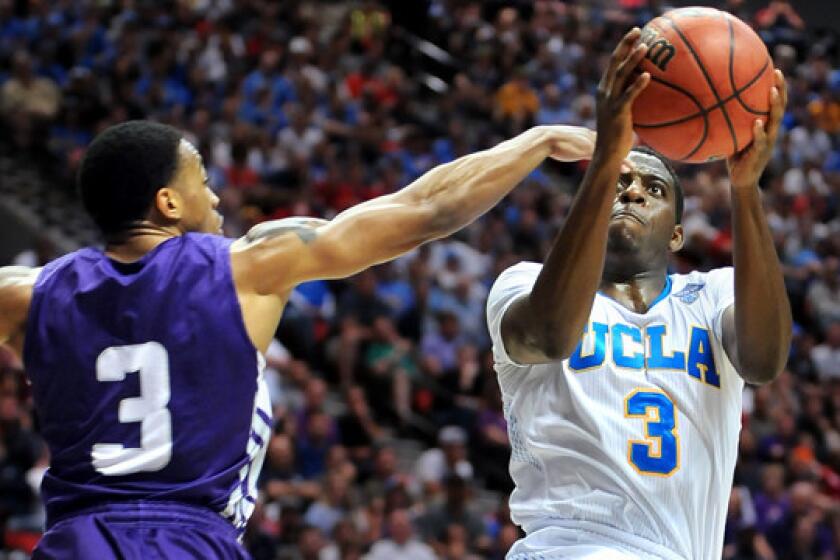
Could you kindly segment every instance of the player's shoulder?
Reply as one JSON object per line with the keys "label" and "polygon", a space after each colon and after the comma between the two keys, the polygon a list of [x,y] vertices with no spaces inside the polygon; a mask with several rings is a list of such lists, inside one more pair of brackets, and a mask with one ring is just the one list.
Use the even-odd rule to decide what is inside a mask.
{"label": "player's shoulder", "polygon": [[228,249],[235,240],[218,234],[212,233],[188,232],[179,237],[184,245],[200,247],[198,248],[214,250],[218,248]]}
{"label": "player's shoulder", "polygon": [[732,288],[734,284],[734,271],[732,267],[724,267],[705,271],[694,271],[684,274],[673,274],[669,275],[671,283],[671,297],[686,303],[692,303],[702,296],[711,293],[717,293],[723,288],[728,287]]}
{"label": "player's shoulder", "polygon": [[488,296],[488,304],[493,301],[507,298],[513,293],[518,293],[528,289],[535,283],[543,265],[539,263],[526,261],[522,261],[509,267],[499,274],[491,287]]}
{"label": "player's shoulder", "polygon": [[[62,271],[75,268],[85,268],[88,262],[96,259],[102,252],[92,247],[84,247],[84,248],[68,253],[50,261],[42,267],[30,269],[29,275],[33,286],[39,286],[45,284],[53,278],[60,275]],[[80,262],[86,263],[79,266]]]}
{"label": "player's shoulder", "polygon": [[529,279],[536,279],[543,267],[542,263],[527,261],[521,261],[509,267],[500,273],[493,285],[504,284],[513,281],[525,281]]}
{"label": "player's shoulder", "polygon": [[227,261],[230,253],[230,247],[234,240],[217,234],[190,232],[177,237],[172,243],[171,248],[164,260],[174,260],[181,264],[188,262],[200,267],[207,266],[220,261]]}

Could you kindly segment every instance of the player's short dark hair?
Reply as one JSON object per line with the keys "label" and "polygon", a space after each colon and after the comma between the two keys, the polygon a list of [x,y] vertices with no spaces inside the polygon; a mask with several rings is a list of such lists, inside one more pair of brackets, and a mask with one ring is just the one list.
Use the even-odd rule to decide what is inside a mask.
{"label": "player's short dark hair", "polygon": [[634,148],[630,151],[650,155],[660,160],[670,175],[674,186],[675,200],[675,215],[676,223],[680,225],[682,217],[684,204],[684,193],[678,176],[676,172],[668,159],[657,151],[647,146],[639,146]]}
{"label": "player's short dark hair", "polygon": [[81,163],[77,178],[77,186],[83,205],[96,224],[106,235],[120,232],[131,223],[144,218],[152,206],[156,192],[171,182],[178,165],[178,146],[182,136],[175,128],[158,123],[137,120],[125,122],[111,127],[99,134],[89,146]]}

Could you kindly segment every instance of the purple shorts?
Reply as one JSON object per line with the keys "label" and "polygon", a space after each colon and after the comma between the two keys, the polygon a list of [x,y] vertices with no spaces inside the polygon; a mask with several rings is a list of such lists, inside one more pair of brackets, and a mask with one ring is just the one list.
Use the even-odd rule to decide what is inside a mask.
{"label": "purple shorts", "polygon": [[88,560],[148,560],[167,559],[246,560],[251,558],[239,542],[237,530],[219,515],[208,509],[182,504],[146,501],[114,504],[86,510],[58,521],[49,528],[38,544],[32,556],[33,560]]}

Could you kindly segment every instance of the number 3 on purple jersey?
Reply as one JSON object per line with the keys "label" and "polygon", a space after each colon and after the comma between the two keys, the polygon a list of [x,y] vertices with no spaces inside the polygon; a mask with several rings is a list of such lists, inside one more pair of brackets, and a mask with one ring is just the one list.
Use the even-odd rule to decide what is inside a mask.
{"label": "number 3 on purple jersey", "polygon": [[675,405],[668,395],[660,391],[636,389],[625,398],[625,416],[629,418],[640,418],[644,420],[645,440],[629,440],[628,445],[628,461],[641,474],[657,476],[669,476],[679,468],[679,437],[676,432],[677,428],[677,418]]}
{"label": "number 3 on purple jersey", "polygon": [[96,363],[96,375],[99,382],[111,382],[124,381],[127,373],[138,372],[141,396],[122,399],[118,406],[118,417],[120,423],[131,423],[140,422],[141,438],[141,447],[134,448],[115,443],[98,443],[93,445],[91,454],[94,468],[102,474],[112,476],[161,470],[170,462],[172,451],[172,428],[170,411],[166,408],[170,398],[169,359],[167,351],[160,343],[152,341],[141,344],[111,347],[105,349],[98,357]]}

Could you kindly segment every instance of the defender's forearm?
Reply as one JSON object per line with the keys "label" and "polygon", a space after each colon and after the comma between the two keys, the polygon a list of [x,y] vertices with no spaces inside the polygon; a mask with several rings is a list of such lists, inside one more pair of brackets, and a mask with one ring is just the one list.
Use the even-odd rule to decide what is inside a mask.
{"label": "defender's forearm", "polygon": [[761,203],[758,186],[747,188],[734,188],[732,195],[732,214],[734,235],[735,305],[735,328],[737,344],[738,365],[745,378],[759,382],[766,382],[776,377],[785,366],[790,343],[792,324],[791,311],[785,288],[781,267]]}
{"label": "defender's forearm", "polygon": [[431,227],[432,238],[443,237],[464,227],[496,204],[552,153],[554,143],[560,141],[561,132],[542,127],[536,127],[490,149],[472,154],[433,169],[398,194],[411,200],[413,204],[428,205],[433,216]]}

